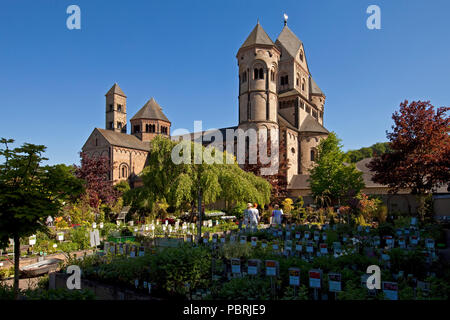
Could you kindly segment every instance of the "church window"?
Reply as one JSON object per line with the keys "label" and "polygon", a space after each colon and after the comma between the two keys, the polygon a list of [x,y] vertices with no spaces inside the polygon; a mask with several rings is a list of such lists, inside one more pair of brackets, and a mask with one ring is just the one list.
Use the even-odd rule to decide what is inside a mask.
{"label": "church window", "polygon": [[294,155],[295,153],[295,148],[293,147],[292,146],[291,151]]}
{"label": "church window", "polygon": [[123,178],[127,178],[128,176],[128,169],[126,165],[122,165],[121,170],[121,177]]}
{"label": "church window", "polygon": [[259,79],[264,79],[264,71],[261,67],[259,70]]}
{"label": "church window", "polygon": [[304,102],[301,102],[300,105],[301,109],[304,109]]}
{"label": "church window", "polygon": [[139,133],[140,131],[140,125],[134,125],[133,128],[133,132],[135,133]]}
{"label": "church window", "polygon": [[323,119],[323,112],[320,112],[320,118]]}
{"label": "church window", "polygon": [[110,104],[109,107],[109,111],[113,111],[114,109],[113,104]]}
{"label": "church window", "polygon": [[256,80],[260,79],[264,79],[264,72],[263,68],[255,68],[254,71],[254,79]]}
{"label": "church window", "polygon": [[122,105],[120,104],[117,105],[117,110],[120,112],[122,112]]}
{"label": "church window", "polygon": [[96,137],[95,142],[95,146],[98,146],[98,139]]}
{"label": "church window", "polygon": [[318,112],[315,110],[313,110],[312,113],[313,117],[317,119],[318,117]]}
{"label": "church window", "polygon": [[271,81],[275,81],[275,71],[273,70],[271,70]]}
{"label": "church window", "polygon": [[310,158],[311,162],[315,162],[315,155],[316,157],[315,150],[313,149],[311,149],[310,154]]}
{"label": "church window", "polygon": [[109,122],[109,127],[110,129],[114,129],[114,122]]}
{"label": "church window", "polygon": [[296,85],[299,86],[299,78],[297,78],[296,81]]}
{"label": "church window", "polygon": [[306,80],[302,79],[302,91],[305,91],[305,81]]}
{"label": "church window", "polygon": [[247,72],[245,71],[242,76],[242,81],[243,83],[247,82]]}
{"label": "church window", "polygon": [[306,106],[306,112],[310,114],[311,112],[311,107],[310,106]]}
{"label": "church window", "polygon": [[300,51],[299,57],[302,62],[303,60],[303,51]]}
{"label": "church window", "polygon": [[117,122],[117,128],[120,129],[122,128],[122,123],[121,122]]}

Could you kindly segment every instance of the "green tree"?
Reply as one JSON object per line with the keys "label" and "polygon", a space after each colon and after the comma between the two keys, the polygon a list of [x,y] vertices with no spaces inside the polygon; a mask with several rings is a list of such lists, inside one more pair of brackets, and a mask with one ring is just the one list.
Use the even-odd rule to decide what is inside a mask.
{"label": "green tree", "polygon": [[26,143],[19,147],[10,150],[9,146],[15,140],[2,138],[0,142],[4,147],[0,149],[0,155],[3,161],[0,165],[0,248],[7,247],[9,237],[14,239],[14,264],[15,268],[14,281],[14,292],[18,298],[20,246],[20,238],[32,235],[39,230],[45,229],[45,218],[49,216],[55,216],[63,205],[64,201],[72,199],[83,191],[82,181],[75,177],[73,168],[64,165],[42,166],[41,163],[47,159],[42,156],[45,151],[45,146]]}
{"label": "green tree", "polygon": [[[137,203],[144,204],[151,209],[156,202],[165,201],[171,206],[177,208],[190,206],[192,210],[214,202],[218,200],[224,200],[228,202],[255,202],[263,205],[269,203],[271,186],[266,180],[241,169],[235,161],[231,164],[226,164],[225,159],[231,155],[216,149],[210,151],[212,158],[221,159],[223,163],[210,163],[208,159],[199,159],[199,154],[205,154],[206,148],[188,141],[175,142],[163,137],[156,137],[151,143],[148,165],[141,174],[144,186],[137,191],[132,190],[125,195],[125,201],[133,205]],[[182,156],[190,154],[190,160],[176,164],[172,159],[172,150]],[[196,147],[198,152],[194,153]]]}
{"label": "green tree", "polygon": [[362,172],[358,171],[354,164],[344,165],[344,154],[341,149],[340,141],[337,137],[335,133],[331,132],[327,138],[321,141],[318,147],[318,155],[316,164],[310,171],[310,176],[309,181],[313,195],[316,199],[323,198],[329,198],[332,203],[340,203],[345,196],[351,192],[358,193],[365,186],[362,177]]}

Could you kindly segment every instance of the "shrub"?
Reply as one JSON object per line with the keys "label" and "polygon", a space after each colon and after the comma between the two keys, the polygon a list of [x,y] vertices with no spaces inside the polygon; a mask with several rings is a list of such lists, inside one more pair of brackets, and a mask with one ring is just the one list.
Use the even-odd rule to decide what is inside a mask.
{"label": "shrub", "polygon": [[245,277],[241,278],[235,278],[224,284],[217,294],[217,298],[223,300],[269,300],[271,296],[271,286],[270,279],[264,278],[258,278],[256,279],[252,278]]}

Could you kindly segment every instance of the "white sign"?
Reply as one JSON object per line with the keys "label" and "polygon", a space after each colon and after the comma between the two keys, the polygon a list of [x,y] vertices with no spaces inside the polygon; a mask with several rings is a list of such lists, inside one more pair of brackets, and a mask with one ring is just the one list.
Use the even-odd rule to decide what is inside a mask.
{"label": "white sign", "polygon": [[330,273],[329,275],[328,273],[329,281],[329,291],[332,292],[340,292],[341,290],[341,274],[335,273]]}
{"label": "white sign", "polygon": [[398,300],[398,284],[395,282],[382,282],[382,286],[386,299],[391,300]]}
{"label": "white sign", "polygon": [[29,237],[29,245],[33,246],[34,245],[36,244],[36,235],[33,235]]}
{"label": "white sign", "polygon": [[258,261],[256,260],[248,260],[248,267],[247,271],[248,275],[257,275],[258,273]]}
{"label": "white sign", "polygon": [[300,269],[296,268],[290,268],[289,271],[289,285],[294,286],[300,286]]}
{"label": "white sign", "polygon": [[276,276],[277,274],[277,265],[278,265],[277,261],[271,260],[266,260],[265,265],[266,263],[266,276]]}
{"label": "white sign", "polygon": [[318,270],[310,270],[309,273],[309,284],[310,288],[321,288],[321,281],[322,271]]}
{"label": "white sign", "polygon": [[240,274],[241,272],[241,266],[240,259],[231,259],[231,263],[232,273],[235,274]]}
{"label": "white sign", "polygon": [[247,237],[245,236],[241,236],[240,238],[240,242],[241,244],[245,244],[247,241]]}
{"label": "white sign", "polygon": [[251,237],[251,245],[254,247],[258,246],[257,245],[257,237]]}

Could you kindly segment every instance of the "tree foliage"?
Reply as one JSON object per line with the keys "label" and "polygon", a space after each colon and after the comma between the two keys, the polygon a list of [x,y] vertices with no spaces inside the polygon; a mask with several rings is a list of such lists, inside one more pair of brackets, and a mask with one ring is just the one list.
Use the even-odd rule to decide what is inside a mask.
{"label": "tree foliage", "polygon": [[335,133],[331,132],[327,138],[321,141],[318,147],[318,155],[316,164],[310,171],[310,176],[309,180],[313,196],[318,199],[329,199],[331,203],[338,203],[350,193],[357,194],[365,186],[362,177],[362,173],[357,170],[354,164],[348,165],[344,164],[344,154],[341,149],[340,141],[337,137]]}
{"label": "tree foliage", "polygon": [[[132,190],[125,195],[125,201],[131,204],[135,207],[150,210],[156,202],[165,201],[171,206],[177,208],[194,207],[198,198],[199,191],[201,191],[204,203],[209,204],[219,199],[231,202],[256,202],[262,204],[268,203],[270,195],[270,185],[263,179],[240,169],[234,159],[232,164],[207,163],[204,159],[194,158],[199,155],[194,153],[195,143],[183,141],[177,143],[163,137],[155,137],[152,141],[148,164],[141,174],[144,187]],[[176,145],[180,152],[191,152],[191,162],[176,164],[172,161],[172,150]],[[211,155],[224,159],[231,156],[216,149],[211,151]],[[206,151],[205,147],[197,145],[202,154]]]}
{"label": "tree foliage", "polygon": [[98,211],[101,203],[113,206],[120,194],[120,192],[114,188],[112,183],[110,180],[108,175],[111,170],[111,166],[108,158],[103,156],[99,157],[91,157],[86,153],[80,151],[81,166],[76,166],[76,176],[85,182],[86,193],[88,197],[90,206]]}
{"label": "tree foliage", "polygon": [[386,153],[390,151],[389,144],[389,142],[379,142],[381,143],[376,143],[369,147],[365,147],[355,150],[350,150],[345,153],[345,161],[349,163],[355,163],[365,158],[371,158]]}
{"label": "tree foliage", "polygon": [[13,238],[15,246],[15,275],[14,284],[15,292],[18,292],[20,245],[20,238],[34,234],[38,229],[45,229],[45,218],[57,215],[65,200],[72,199],[81,193],[83,189],[82,182],[74,176],[74,168],[63,165],[43,166],[42,162],[48,159],[43,157],[46,147],[42,145],[37,145],[26,143],[19,147],[10,149],[9,145],[15,140],[2,138],[0,142],[4,147],[0,149],[0,155],[3,161],[0,165],[0,247],[4,248],[8,243],[8,238]]}

